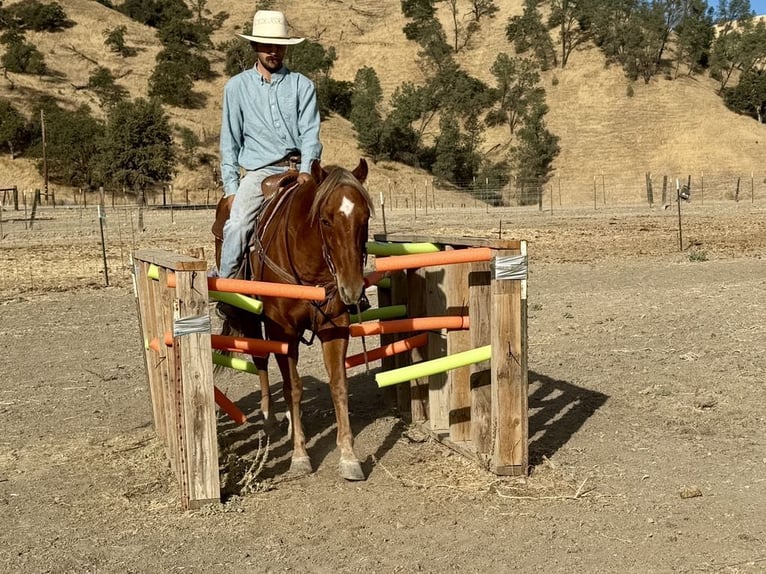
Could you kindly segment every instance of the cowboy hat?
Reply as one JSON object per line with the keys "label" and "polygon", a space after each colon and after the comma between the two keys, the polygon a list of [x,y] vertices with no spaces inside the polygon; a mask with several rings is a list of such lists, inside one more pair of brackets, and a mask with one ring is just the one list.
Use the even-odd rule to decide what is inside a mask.
{"label": "cowboy hat", "polygon": [[239,36],[249,41],[268,44],[287,45],[293,45],[304,41],[304,38],[296,38],[289,35],[287,23],[286,19],[283,13],[279,11],[259,10],[254,13],[252,35],[239,34]]}

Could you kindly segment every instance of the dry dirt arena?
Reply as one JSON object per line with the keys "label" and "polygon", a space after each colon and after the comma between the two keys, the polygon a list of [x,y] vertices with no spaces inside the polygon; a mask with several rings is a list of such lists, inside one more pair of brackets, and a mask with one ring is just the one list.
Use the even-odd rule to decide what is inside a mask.
{"label": "dry dirt arena", "polygon": [[[371,375],[358,368],[350,372],[350,416],[367,480],[353,485],[337,477],[333,413],[317,347],[304,349],[301,366],[307,385],[303,413],[316,473],[296,480],[287,474],[289,450],[282,434],[262,437],[255,382],[247,374],[221,373],[215,381],[249,416],[252,423],[236,428],[222,415],[219,425],[224,503],[196,511],[180,511],[177,487],[153,428],[128,257],[135,248],[152,247],[181,251],[202,245],[209,255],[211,211],[146,211],[141,231],[136,209],[106,209],[105,230],[110,287],[105,287],[99,223],[94,209],[43,208],[30,231],[19,212],[3,211],[0,250],[0,570],[4,573],[419,572],[766,573],[766,205],[743,202],[683,206],[683,251],[679,250],[676,209],[618,208],[548,212],[520,209],[385,214],[388,233],[517,238],[529,241],[530,474],[527,479],[495,477],[433,441],[385,405]],[[378,213],[372,232],[382,232],[383,220]]]}

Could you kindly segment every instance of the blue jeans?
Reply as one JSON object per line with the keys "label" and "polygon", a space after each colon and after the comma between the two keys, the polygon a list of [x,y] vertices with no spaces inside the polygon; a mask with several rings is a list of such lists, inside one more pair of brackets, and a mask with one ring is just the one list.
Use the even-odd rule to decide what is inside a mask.
{"label": "blue jeans", "polygon": [[286,171],[288,167],[276,166],[268,166],[252,171],[247,171],[240,181],[232,206],[230,216],[224,226],[219,276],[225,278],[233,278],[237,275],[247,248],[249,239],[254,228],[258,212],[263,202],[262,182],[268,176]]}

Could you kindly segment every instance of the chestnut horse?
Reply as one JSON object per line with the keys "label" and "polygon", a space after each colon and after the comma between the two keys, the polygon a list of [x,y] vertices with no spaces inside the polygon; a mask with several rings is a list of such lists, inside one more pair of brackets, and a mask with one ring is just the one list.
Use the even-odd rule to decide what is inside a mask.
{"label": "chestnut horse", "polygon": [[[283,391],[293,442],[290,472],[305,474],[312,472],[301,421],[301,403],[303,384],[297,370],[300,343],[309,332],[320,340],[337,421],[337,444],[340,449],[340,473],[346,480],[364,480],[364,473],[353,449],[353,436],[350,428],[345,363],[349,334],[349,307],[357,304],[364,292],[363,272],[368,236],[368,221],[373,211],[372,199],[362,185],[368,173],[367,163],[362,159],[353,172],[337,166],[321,167],[317,161],[312,166],[313,181],[280,189],[264,205],[255,230],[255,248],[249,253],[253,280],[325,287],[326,298],[322,302],[263,296],[263,322],[267,338],[288,343],[288,354],[275,356],[283,379]],[[235,310],[236,315],[225,321],[224,330],[259,337],[260,327],[253,315]],[[265,359],[254,358],[261,382],[261,407],[266,422],[273,416]],[[296,176],[284,175],[280,183],[292,183]]]}

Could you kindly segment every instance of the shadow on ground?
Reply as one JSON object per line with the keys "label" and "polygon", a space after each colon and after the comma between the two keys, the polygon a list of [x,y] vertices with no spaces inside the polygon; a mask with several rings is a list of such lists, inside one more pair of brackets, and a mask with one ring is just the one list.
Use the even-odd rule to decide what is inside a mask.
{"label": "shadow on ground", "polygon": [[[529,464],[534,466],[551,457],[563,446],[608,399],[607,395],[535,372],[529,371]],[[260,392],[255,390],[237,401],[237,406],[248,415],[249,422],[239,426],[222,414],[219,420],[219,441],[223,456],[232,455],[238,458],[250,459],[265,452],[268,437],[267,459],[259,476],[262,480],[271,480],[288,474],[292,444],[287,435],[288,428],[280,380],[270,385],[278,424],[267,431],[259,410]],[[388,405],[371,372],[349,377],[349,406],[352,431],[356,437],[368,426],[385,417],[396,416],[394,423],[379,440],[374,453],[362,460],[365,475],[369,476],[375,459],[379,459],[392,449],[408,425],[408,421],[400,416]],[[302,419],[313,468],[318,469],[336,449],[336,422],[328,384],[311,376],[304,376],[303,415]]]}

